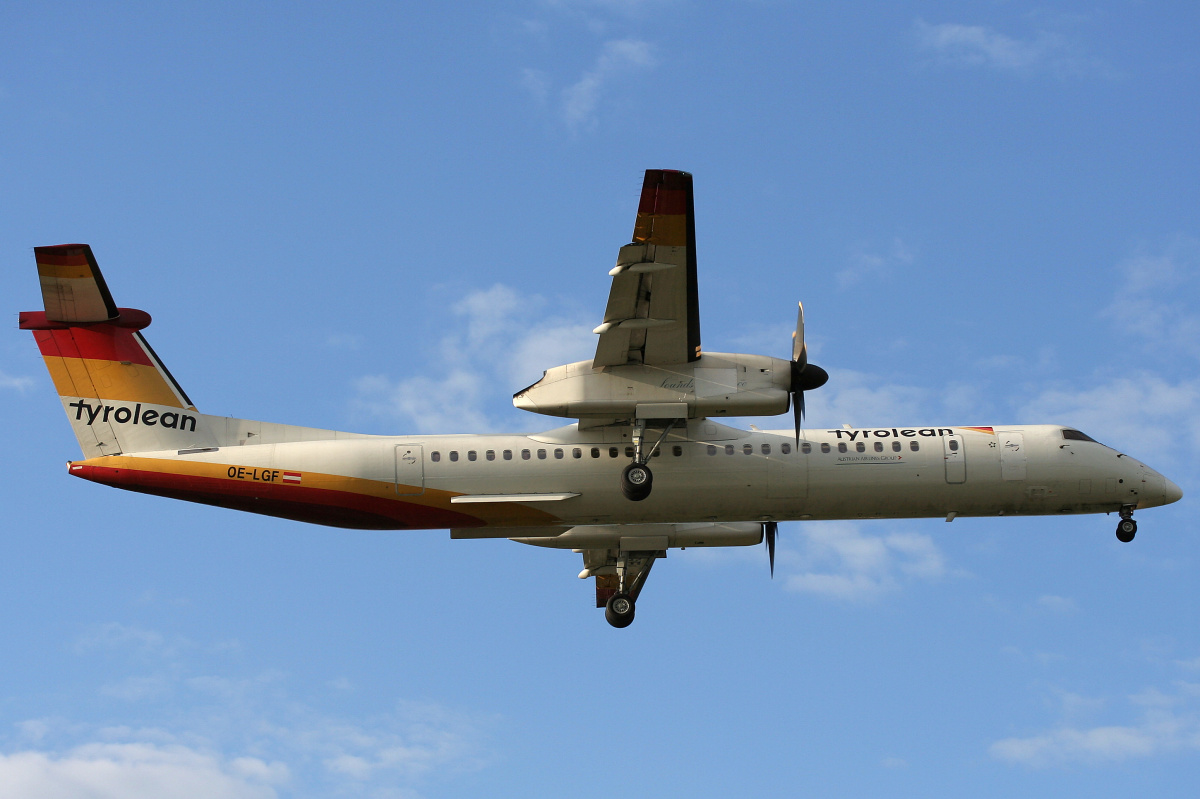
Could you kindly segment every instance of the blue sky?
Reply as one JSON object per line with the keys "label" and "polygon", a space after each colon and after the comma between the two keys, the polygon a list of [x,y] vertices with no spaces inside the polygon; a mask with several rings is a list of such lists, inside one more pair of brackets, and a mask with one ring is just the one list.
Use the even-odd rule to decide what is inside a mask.
{"label": "blue sky", "polygon": [[[12,326],[0,345],[0,406],[9,422],[0,569],[0,796],[211,797],[645,795],[974,796],[1191,796],[1200,780],[1200,553],[1190,512],[1200,491],[1200,195],[1198,11],[1183,3],[817,4],[648,0],[468,4],[92,4],[8,2],[0,12],[0,287]],[[812,356],[832,377],[809,401],[811,425],[1070,423],[1162,470],[1185,490],[1184,502],[1141,514],[1137,541],[1119,545],[1112,517],[785,524],[773,582],[762,549],[674,553],[655,569],[631,629],[608,628],[573,555],[498,541],[451,541],[445,532],[369,533],[320,528],[125,493],[69,478],[62,464],[79,453],[30,336],[16,329],[16,312],[40,307],[31,247],[75,241],[91,243],[118,303],[154,314],[149,339],[203,412],[376,433],[530,431],[557,425],[511,408],[510,396],[550,366],[590,356],[617,246],[628,241],[644,168],[684,168],[695,175],[703,343],[707,349],[786,355],[796,299],[805,301]]]}

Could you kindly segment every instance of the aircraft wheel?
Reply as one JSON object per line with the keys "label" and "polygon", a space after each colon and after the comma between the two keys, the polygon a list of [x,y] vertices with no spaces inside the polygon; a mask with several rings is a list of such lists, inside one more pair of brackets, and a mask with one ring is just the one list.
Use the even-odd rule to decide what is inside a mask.
{"label": "aircraft wheel", "polygon": [[1137,529],[1137,523],[1132,519],[1123,519],[1117,524],[1116,537],[1123,543],[1128,543],[1134,540]]}
{"label": "aircraft wheel", "polygon": [[625,467],[621,479],[621,487],[626,498],[633,501],[640,501],[646,498],[651,493],[653,477],[649,468],[643,464],[633,463]]}
{"label": "aircraft wheel", "polygon": [[609,624],[616,628],[624,628],[630,625],[634,619],[635,611],[635,602],[628,594],[619,593],[612,596],[606,604],[605,617]]}

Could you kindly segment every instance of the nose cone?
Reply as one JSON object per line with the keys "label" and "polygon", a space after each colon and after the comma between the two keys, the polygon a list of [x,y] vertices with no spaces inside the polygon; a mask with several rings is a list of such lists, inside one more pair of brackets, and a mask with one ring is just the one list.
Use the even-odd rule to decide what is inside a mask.
{"label": "nose cone", "polygon": [[1164,504],[1170,504],[1180,500],[1183,495],[1182,489],[1172,481],[1164,477]]}

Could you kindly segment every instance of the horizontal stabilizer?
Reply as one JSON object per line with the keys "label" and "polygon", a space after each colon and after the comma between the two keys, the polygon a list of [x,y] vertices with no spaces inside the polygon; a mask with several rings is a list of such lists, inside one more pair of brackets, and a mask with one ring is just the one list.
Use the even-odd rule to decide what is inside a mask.
{"label": "horizontal stabilizer", "polygon": [[68,244],[34,248],[47,320],[78,324],[101,322],[117,317],[119,313],[88,244]]}

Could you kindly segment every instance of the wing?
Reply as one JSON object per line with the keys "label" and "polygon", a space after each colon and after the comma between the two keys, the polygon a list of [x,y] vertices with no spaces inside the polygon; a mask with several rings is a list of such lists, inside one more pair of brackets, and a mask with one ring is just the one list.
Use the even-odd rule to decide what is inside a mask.
{"label": "wing", "polygon": [[647,170],[631,243],[620,248],[616,266],[610,273],[613,279],[603,323],[594,330],[600,336],[593,365],[598,367],[638,363],[653,365],[679,364],[697,360],[700,355],[700,339],[692,178],[690,173],[670,170]]}

